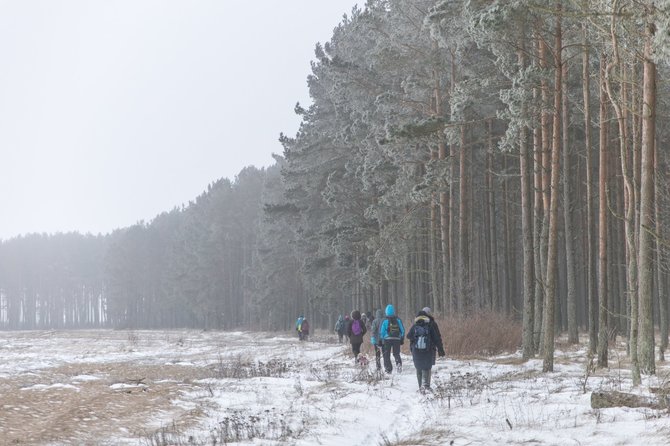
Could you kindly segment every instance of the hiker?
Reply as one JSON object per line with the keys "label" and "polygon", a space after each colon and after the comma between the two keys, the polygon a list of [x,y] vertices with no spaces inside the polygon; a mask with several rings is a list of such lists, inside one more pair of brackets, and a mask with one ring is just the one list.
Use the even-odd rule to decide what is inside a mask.
{"label": "hiker", "polygon": [[338,339],[340,344],[342,343],[344,334],[345,332],[345,323],[344,319],[342,315],[339,315],[339,316],[335,324],[334,330],[335,330],[338,335]]}
{"label": "hiker", "polygon": [[351,321],[350,315],[348,314],[346,314],[344,318],[344,336],[346,336],[347,340],[348,343],[349,341],[348,326],[350,325]]}
{"label": "hiker", "polygon": [[359,359],[360,349],[366,330],[365,326],[361,319],[361,314],[359,310],[354,310],[351,314],[351,321],[347,327],[347,333],[352,347],[352,351],[355,359],[355,363],[358,363]]}
{"label": "hiker", "polygon": [[302,333],[301,326],[305,316],[301,315],[296,319],[295,329],[298,334],[299,341],[300,340],[302,340]]}
{"label": "hiker", "polygon": [[412,326],[407,334],[407,338],[410,342],[410,347],[416,372],[417,379],[420,391],[423,392],[430,389],[431,375],[431,371],[433,363],[433,354],[435,347],[439,341],[429,318],[425,311],[421,310],[417,315]]}
{"label": "hiker", "polygon": [[401,319],[395,314],[395,310],[392,304],[388,304],[385,311],[386,316],[380,325],[379,338],[382,343],[382,350],[385,372],[390,374],[393,369],[390,357],[392,351],[395,361],[397,373],[402,373],[402,361],[400,355],[400,347],[404,342],[405,331]]}
{"label": "hiker", "polygon": [[425,307],[421,310],[424,311],[430,320],[430,324],[433,330],[436,337],[436,341],[433,345],[432,352],[432,364],[435,365],[436,361],[436,352],[441,357],[445,357],[445,352],[441,335],[438,324],[436,322],[432,314],[432,311],[430,307]]}
{"label": "hiker", "polygon": [[376,311],[374,320],[372,321],[370,333],[372,334],[370,340],[375,352],[376,368],[377,370],[381,370],[382,345],[379,332],[380,327],[384,317],[381,309],[377,309]]}
{"label": "hiker", "polygon": [[374,319],[371,311],[367,311],[366,314],[367,318],[366,319],[366,329],[369,331],[371,331],[373,319]]}
{"label": "hiker", "polygon": [[308,340],[309,332],[309,324],[306,318],[303,318],[300,328],[299,332],[301,336],[300,335],[300,340],[302,341],[306,341]]}

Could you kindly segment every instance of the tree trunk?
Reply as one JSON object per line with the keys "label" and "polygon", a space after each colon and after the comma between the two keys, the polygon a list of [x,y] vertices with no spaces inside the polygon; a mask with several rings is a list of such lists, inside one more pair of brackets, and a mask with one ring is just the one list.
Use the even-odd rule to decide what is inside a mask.
{"label": "tree trunk", "polygon": [[[521,206],[522,218],[523,264],[523,330],[522,343],[523,359],[529,359],[535,355],[535,344],[533,339],[534,319],[534,262],[533,243],[531,187],[531,171],[532,161],[529,149],[529,135],[528,128],[524,126],[520,131],[519,149],[520,153]],[[519,65],[521,69],[526,68],[525,53],[522,49],[519,53]],[[525,111],[521,113],[525,116],[526,106],[522,106]]]}
{"label": "tree trunk", "polygon": [[[568,114],[568,95],[564,93],[562,105],[562,120],[563,158],[564,162],[563,171],[563,198],[564,228],[566,259],[567,299],[567,311],[568,343],[575,344],[579,342],[578,333],[577,317],[575,257],[574,237],[572,216],[573,212],[572,205],[572,193],[571,186],[572,180],[569,144],[568,125],[569,121]],[[563,67],[562,84],[563,91],[567,92],[568,70],[568,66],[566,62]]]}
{"label": "tree trunk", "polygon": [[593,196],[593,166],[591,142],[590,84],[589,46],[587,39],[587,26],[586,21],[583,26],[582,82],[583,86],[584,116],[584,142],[586,154],[586,199],[587,265],[588,322],[589,340],[589,350],[591,354],[595,354],[597,350],[597,313],[598,307],[597,298],[595,264],[595,226]]}
{"label": "tree trunk", "polygon": [[491,307],[494,311],[499,312],[501,308],[501,299],[499,286],[498,263],[498,255],[497,242],[495,194],[493,178],[493,159],[494,151],[492,131],[492,123],[489,119],[489,169],[487,169],[487,189],[489,216],[489,244],[490,258],[489,262],[490,268],[490,279]]}
{"label": "tree trunk", "polygon": [[554,115],[553,120],[553,132],[551,158],[551,198],[549,212],[549,229],[547,259],[546,288],[546,298],[544,316],[544,333],[543,372],[553,371],[554,362],[555,314],[557,288],[558,254],[558,212],[560,169],[561,127],[562,87],[562,46],[561,13],[561,1],[557,4],[558,10],[554,53],[555,61]]}
{"label": "tree trunk", "polygon": [[469,202],[468,176],[467,172],[468,160],[465,134],[467,133],[464,124],[461,128],[461,132],[459,156],[459,226],[459,279],[460,283],[458,296],[459,302],[458,309],[461,314],[467,314],[471,311],[472,301],[470,290],[469,251],[470,253],[469,238],[469,213],[470,209]]}
{"label": "tree trunk", "polygon": [[641,371],[651,374],[655,373],[653,310],[653,287],[653,249],[652,245],[653,217],[654,204],[653,199],[654,173],[653,166],[655,134],[656,66],[652,60],[651,42],[654,31],[652,24],[647,24],[644,55],[642,121],[640,213],[639,240],[639,272],[638,276],[639,310],[640,323],[639,328],[639,357]]}
{"label": "tree trunk", "polygon": [[[655,198],[654,202],[655,210],[655,221],[657,237],[656,239],[657,267],[657,289],[659,300],[659,329],[660,333],[659,354],[659,361],[665,361],[664,355],[668,345],[668,336],[669,330],[668,325],[668,297],[666,293],[664,266],[667,260],[665,253],[666,248],[661,242],[665,235],[661,224],[660,201],[660,197],[658,176],[656,176],[656,182],[654,190]],[[658,156],[658,144],[654,144],[654,172],[658,172],[660,167]]]}
{"label": "tree trunk", "polygon": [[606,95],[604,81],[605,69],[603,56],[600,63],[601,85],[599,125],[600,125],[599,146],[599,234],[598,281],[599,324],[597,351],[597,367],[607,367],[608,361],[608,334],[609,329],[607,321],[608,297],[608,279],[607,250],[608,206],[607,199],[607,178],[608,174],[607,157],[607,118]]}

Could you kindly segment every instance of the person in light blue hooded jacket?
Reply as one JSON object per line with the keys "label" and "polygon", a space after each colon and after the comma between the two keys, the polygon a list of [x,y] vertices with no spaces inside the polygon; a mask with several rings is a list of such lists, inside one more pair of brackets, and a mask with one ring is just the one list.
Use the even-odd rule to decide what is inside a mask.
{"label": "person in light blue hooded jacket", "polygon": [[396,314],[393,305],[388,304],[385,311],[386,316],[380,325],[379,334],[379,339],[382,343],[382,351],[385,371],[390,374],[393,370],[390,357],[392,351],[395,361],[397,373],[401,373],[402,369],[402,361],[400,355],[400,345],[404,342],[405,330],[401,319]]}

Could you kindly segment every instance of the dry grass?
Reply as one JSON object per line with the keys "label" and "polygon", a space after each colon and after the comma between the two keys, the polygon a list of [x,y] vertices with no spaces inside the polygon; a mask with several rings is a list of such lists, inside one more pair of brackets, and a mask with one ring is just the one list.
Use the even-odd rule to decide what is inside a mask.
{"label": "dry grass", "polygon": [[[174,420],[181,425],[189,425],[201,416],[198,410],[177,410],[171,403],[185,389],[194,388],[193,381],[212,376],[211,372],[204,368],[195,368],[172,365],[152,366],[129,363],[114,363],[110,364],[86,364],[68,365],[38,373],[25,374],[12,378],[0,379],[0,392],[3,396],[2,411],[0,415],[0,444],[96,444],[98,440],[107,438],[111,435],[126,435],[130,432],[139,438],[144,435],[147,421],[157,412],[171,413]],[[97,380],[78,382],[75,377],[82,374],[98,376]],[[118,383],[140,383],[144,384],[115,390],[112,385]],[[70,384],[74,378],[75,387],[58,387],[58,383]]]}
{"label": "dry grass", "polygon": [[520,322],[502,315],[491,313],[482,313],[464,317],[452,317],[438,321],[445,349],[448,356],[462,356],[475,355],[490,356],[510,352],[514,352],[520,348],[522,337],[522,327]]}

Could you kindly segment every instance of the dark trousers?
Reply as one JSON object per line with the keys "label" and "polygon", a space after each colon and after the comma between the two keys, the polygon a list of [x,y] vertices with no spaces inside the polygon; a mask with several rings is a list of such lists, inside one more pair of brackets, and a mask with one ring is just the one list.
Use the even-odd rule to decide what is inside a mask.
{"label": "dark trousers", "polygon": [[416,373],[418,382],[420,388],[430,388],[431,380],[431,369],[423,369],[425,370],[416,369]]}
{"label": "dark trousers", "polygon": [[382,351],[382,347],[378,345],[374,345],[375,356],[376,364],[376,368],[377,370],[381,370],[381,361]]}
{"label": "dark trousers", "polygon": [[352,347],[352,351],[356,360],[357,362],[358,360],[358,356],[360,353],[360,348],[362,344],[362,342],[354,343],[353,342],[351,343]]}
{"label": "dark trousers", "polygon": [[392,351],[395,361],[396,367],[401,368],[402,362],[400,355],[400,340],[383,340],[383,352],[384,368],[387,373],[391,373],[393,369],[390,358],[391,353]]}

